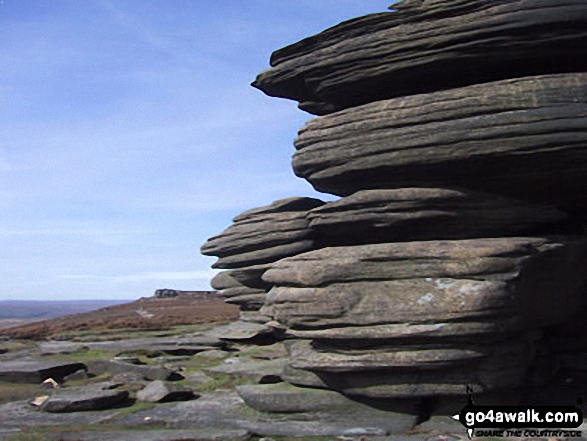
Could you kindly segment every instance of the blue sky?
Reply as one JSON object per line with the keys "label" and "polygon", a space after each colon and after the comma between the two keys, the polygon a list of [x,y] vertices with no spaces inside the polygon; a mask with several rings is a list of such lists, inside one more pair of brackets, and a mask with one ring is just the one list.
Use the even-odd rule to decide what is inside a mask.
{"label": "blue sky", "polygon": [[290,164],[295,133],[310,116],[298,110],[294,102],[268,97],[248,85],[267,66],[270,52],[352,17],[385,10],[390,2],[367,0],[4,0],[0,6],[0,299],[132,299],[151,295],[157,288],[208,289],[214,258],[201,256],[198,249],[208,237],[224,230],[238,213],[285,197],[315,195],[309,184],[293,175]]}

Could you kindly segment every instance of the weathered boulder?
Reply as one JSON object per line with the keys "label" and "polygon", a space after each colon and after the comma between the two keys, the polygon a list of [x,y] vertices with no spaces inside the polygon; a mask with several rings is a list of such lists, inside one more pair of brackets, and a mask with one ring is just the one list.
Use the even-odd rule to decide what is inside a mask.
{"label": "weathered boulder", "polygon": [[108,384],[104,386],[99,384],[85,387],[74,387],[55,390],[52,396],[42,405],[42,409],[47,412],[56,413],[61,413],[96,410],[102,410],[128,406],[133,403],[129,399],[129,392],[125,390],[115,389],[110,389]]}
{"label": "weathered boulder", "polygon": [[561,1],[555,0],[473,0],[439,0],[435,1],[404,1],[394,6],[397,12],[375,14],[349,21],[276,52],[272,57],[272,68],[260,74],[252,85],[270,95],[298,100],[301,108],[312,113],[323,114],[380,100],[429,92],[516,77],[587,70],[587,7],[582,0]]}
{"label": "weathered boulder", "polygon": [[9,360],[0,362],[0,381],[16,383],[40,383],[48,378],[52,378],[58,381],[62,381],[67,376],[81,370],[86,370],[86,365],[80,363],[47,361],[33,358],[25,358],[21,359]]}
{"label": "weathered boulder", "polygon": [[154,294],[155,299],[156,298],[170,298],[177,297],[178,295],[178,291],[173,289],[157,289]]}
{"label": "weathered boulder", "polygon": [[161,402],[184,401],[193,399],[197,397],[194,392],[182,386],[172,383],[159,380],[155,380],[137,393],[137,400],[147,402]]}
{"label": "weathered boulder", "polygon": [[530,204],[518,200],[465,190],[433,188],[403,188],[390,190],[364,190],[309,211],[307,216],[312,230],[316,232],[317,241],[326,246],[364,244],[382,242],[399,242],[438,239],[465,239],[483,237],[497,237],[554,232],[561,229],[568,215],[552,207]]}
{"label": "weathered boulder", "polygon": [[299,132],[293,163],[296,174],[307,179],[318,190],[346,196],[360,190],[411,187],[449,188],[460,187],[552,205],[571,212],[584,212],[587,200],[583,177],[587,169],[587,133],[584,129],[587,116],[587,72],[500,81],[441,92],[381,101],[312,120]]}
{"label": "weathered boulder", "polygon": [[410,403],[408,412],[427,418],[433,406],[456,402],[471,389],[476,393],[505,393],[550,380],[556,375],[558,353],[570,365],[581,358],[552,348],[587,305],[587,240],[584,228],[587,215],[587,5],[583,0],[404,0],[389,7],[393,12],[374,14],[351,20],[273,53],[270,69],[260,74],[252,85],[268,94],[298,100],[302,109],[322,116],[305,124],[295,142],[294,172],[318,189],[344,198],[328,203],[306,198],[285,200],[239,215],[231,227],[202,246],[203,253],[220,257],[214,267],[231,270],[216,275],[212,285],[231,303],[239,304],[246,319],[264,326],[252,329],[236,323],[232,341],[251,342],[268,337],[287,341],[288,355],[275,378],[291,384],[239,387],[239,392],[247,405],[264,412],[337,414],[339,408],[351,408],[349,396],[373,409]]}

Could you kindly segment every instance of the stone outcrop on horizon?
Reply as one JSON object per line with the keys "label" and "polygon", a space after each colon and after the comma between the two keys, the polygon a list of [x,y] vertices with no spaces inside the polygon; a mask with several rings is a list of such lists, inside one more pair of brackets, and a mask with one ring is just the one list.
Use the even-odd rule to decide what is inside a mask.
{"label": "stone outcrop on horizon", "polygon": [[[269,95],[298,100],[302,109],[322,116],[308,121],[296,138],[293,171],[321,191],[342,197],[327,204],[314,199],[296,198],[244,213],[224,233],[209,240],[201,251],[220,257],[215,267],[229,270],[216,275],[212,285],[244,310],[255,311],[285,338],[289,352],[282,378],[295,387],[329,389],[360,400],[423,399],[465,395],[469,386],[476,394],[510,392],[546,383],[557,374],[558,359],[587,349],[587,340],[571,325],[587,307],[587,92],[587,3],[582,1],[530,0],[404,0],[392,6],[392,10],[351,20],[273,53],[270,69],[260,74],[253,85]],[[248,387],[247,403],[256,403],[255,389]],[[574,344],[560,345],[561,337]]]}

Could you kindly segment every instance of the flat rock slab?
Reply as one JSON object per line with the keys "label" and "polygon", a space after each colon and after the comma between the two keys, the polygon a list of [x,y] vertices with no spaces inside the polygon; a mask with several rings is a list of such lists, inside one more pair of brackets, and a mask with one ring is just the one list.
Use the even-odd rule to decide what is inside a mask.
{"label": "flat rock slab", "polygon": [[[385,435],[389,433],[400,433],[410,429],[415,420],[401,416],[394,417],[393,412],[385,412],[370,408],[366,408],[364,413],[340,412],[325,412],[281,414],[258,412],[246,406],[241,398],[235,393],[215,393],[203,396],[198,400],[166,405],[128,415],[116,422],[120,424],[140,425],[144,427],[148,424],[164,424],[179,428],[239,428],[263,436],[342,436]],[[145,417],[151,418],[149,423],[144,422]]]}
{"label": "flat rock slab", "polygon": [[42,409],[46,412],[55,413],[65,413],[96,410],[103,410],[124,407],[131,405],[132,403],[129,399],[129,392],[124,390],[112,389],[103,389],[93,385],[89,387],[75,387],[55,390],[51,397],[42,405]]}
{"label": "flat rock slab", "polygon": [[388,98],[411,95],[510,78],[553,73],[585,71],[587,67],[587,6],[582,0],[561,2],[557,0],[479,0],[467,1],[441,0],[432,2],[406,0],[394,6],[396,12],[370,15],[345,22],[274,53],[271,60],[272,68],[260,74],[252,85],[270,95],[298,100],[301,108],[315,114],[323,114]]}
{"label": "flat rock slab", "polygon": [[132,372],[138,374],[146,380],[167,380],[173,377],[175,373],[175,371],[162,366],[139,365],[112,360],[96,360],[87,362],[88,372],[94,375],[100,375],[105,373],[116,374],[120,374]]}
{"label": "flat rock slab", "polygon": [[22,430],[18,428],[8,428],[0,427],[0,440],[4,440],[7,436],[19,434]]}
{"label": "flat rock slab", "polygon": [[37,345],[39,351],[42,355],[63,354],[68,354],[77,352],[83,349],[84,345],[81,343],[77,343],[66,341],[48,341],[46,342],[38,342]]}
{"label": "flat rock slab", "polygon": [[312,120],[301,130],[297,139],[293,165],[296,175],[306,178],[317,190],[344,196],[366,189],[419,187],[436,188],[466,188],[539,203],[550,204],[566,211],[583,212],[587,199],[583,177],[587,169],[587,133],[584,129],[587,116],[587,73],[574,73],[513,79],[427,94],[380,101]]}
{"label": "flat rock slab", "polygon": [[254,380],[257,382],[275,382],[280,381],[284,365],[285,365],[287,360],[284,358],[282,359],[270,360],[248,361],[242,362],[237,359],[229,359],[235,361],[232,363],[224,363],[220,365],[209,368],[205,368],[204,371],[214,373],[220,373],[243,376]]}
{"label": "flat rock slab", "polygon": [[[405,413],[379,410],[351,400],[337,392],[319,389],[296,387],[285,383],[269,385],[247,385],[237,386],[237,391],[247,405],[259,411],[279,414],[302,413],[313,413],[322,412],[340,416],[347,415],[350,420],[358,423],[357,431],[364,430],[367,435],[370,431],[375,432],[384,427],[361,427],[366,421],[365,417],[369,414],[369,421],[381,423],[381,421],[387,420],[386,431],[409,431],[416,423],[417,418],[414,404],[406,404]],[[411,409],[413,413],[408,413]]]}
{"label": "flat rock slab", "polygon": [[208,346],[188,344],[181,344],[177,343],[175,344],[168,344],[156,345],[152,346],[149,350],[155,352],[155,353],[160,352],[170,355],[182,356],[185,355],[193,355],[202,352],[217,349],[217,347],[213,346]]}
{"label": "flat rock slab", "polygon": [[222,340],[234,342],[250,342],[267,340],[268,343],[274,341],[273,329],[265,325],[251,322],[237,321],[228,325],[215,327],[207,333],[207,335],[218,338]]}
{"label": "flat rock slab", "polygon": [[306,412],[329,411],[348,409],[358,404],[339,393],[332,391],[322,389],[306,388],[293,386],[285,383],[265,385],[246,385],[236,386],[237,392],[249,407],[263,412],[278,413],[293,413]]}
{"label": "flat rock slab", "polygon": [[529,234],[533,235],[559,232],[569,215],[552,207],[527,203],[517,200],[474,191],[436,188],[403,188],[383,190],[364,190],[309,211],[307,216],[312,230],[317,232],[317,242],[325,246],[364,244],[382,242],[401,242],[440,239],[468,239],[486,237],[502,237]]}
{"label": "flat rock slab", "polygon": [[18,359],[0,362],[0,381],[19,383],[39,383],[48,378],[52,378],[60,382],[65,377],[81,369],[86,369],[85,365],[81,363],[54,362],[30,358]]}
{"label": "flat rock slab", "polygon": [[230,356],[232,352],[229,352],[215,349],[213,350],[204,351],[194,355],[194,359],[200,359],[219,360],[224,359]]}
{"label": "flat rock slab", "polygon": [[29,401],[19,401],[0,405],[0,425],[8,428],[21,426],[32,427],[42,426],[46,425],[50,426],[71,425],[90,425],[102,423],[113,418],[120,411],[115,409],[96,411],[65,413],[57,413],[41,412],[35,407],[30,405]]}
{"label": "flat rock slab", "polygon": [[183,347],[188,348],[199,348],[203,350],[226,347],[226,342],[211,336],[202,334],[195,336],[185,336],[154,338],[148,338],[94,342],[86,342],[82,346],[92,349],[112,351],[116,351],[122,353],[136,351],[156,351],[162,348],[175,348],[179,350]]}

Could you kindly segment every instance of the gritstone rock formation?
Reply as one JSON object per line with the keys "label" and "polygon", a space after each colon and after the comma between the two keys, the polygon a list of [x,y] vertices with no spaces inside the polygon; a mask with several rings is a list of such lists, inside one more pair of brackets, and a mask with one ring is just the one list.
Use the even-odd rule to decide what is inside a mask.
{"label": "gritstone rock formation", "polygon": [[259,75],[253,85],[270,95],[294,99],[300,102],[300,107],[313,113],[324,114],[384,99],[431,92],[498,80],[544,74],[587,71],[587,13],[583,0],[556,1],[547,0],[427,0],[423,1],[402,1],[395,5],[396,12],[370,15],[347,22],[274,53],[271,59],[273,68]]}
{"label": "gritstone rock formation", "polygon": [[[305,124],[295,142],[294,171],[319,190],[343,197],[327,204],[310,198],[281,201],[236,217],[235,224],[203,246],[202,252],[220,257],[215,267],[229,269],[215,277],[213,285],[244,310],[256,310],[288,339],[289,359],[281,377],[294,386],[328,389],[358,400],[439,398],[464,395],[468,387],[478,394],[531,388],[555,375],[564,351],[587,351],[587,342],[571,325],[587,306],[587,238],[584,233],[587,216],[587,4],[582,0],[404,0],[391,7],[392,11],[353,19],[273,53],[270,69],[260,74],[253,85],[269,95],[299,100],[301,108],[321,116]],[[247,388],[247,403],[254,403],[254,388]],[[561,337],[575,344],[560,345]]]}
{"label": "gritstone rock formation", "polygon": [[[213,267],[230,270],[219,273],[212,281],[212,287],[221,291],[227,302],[239,305],[242,311],[258,311],[264,303],[266,293],[273,286],[260,278],[269,265],[280,259],[314,249],[314,242],[306,216],[306,212],[323,204],[321,200],[310,198],[291,198],[277,201],[268,206],[247,211],[234,218],[234,224],[219,235],[211,238],[201,248],[202,254],[220,257]],[[254,314],[252,319],[259,319]],[[263,316],[260,321],[266,321]]]}

